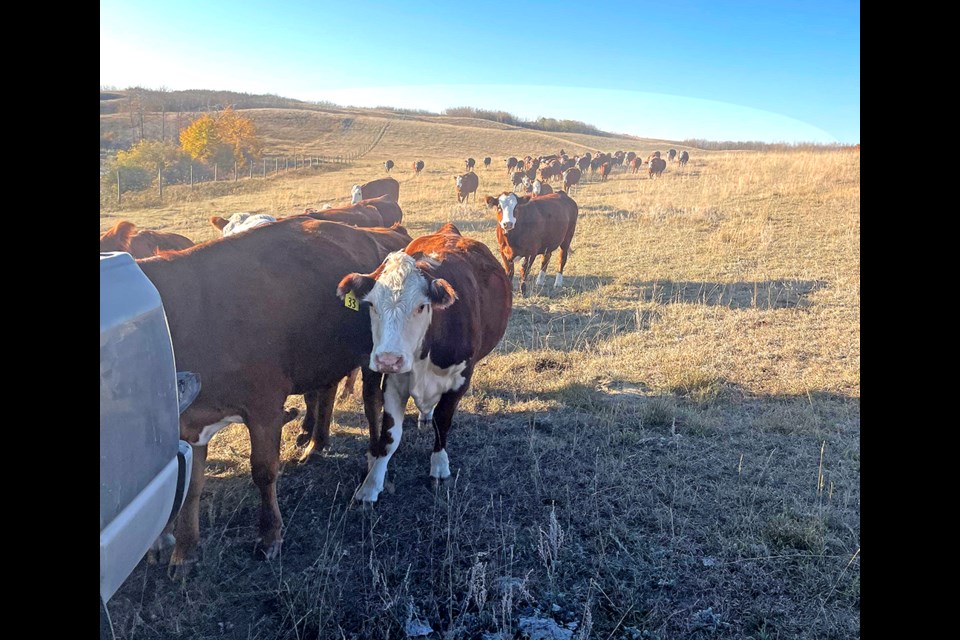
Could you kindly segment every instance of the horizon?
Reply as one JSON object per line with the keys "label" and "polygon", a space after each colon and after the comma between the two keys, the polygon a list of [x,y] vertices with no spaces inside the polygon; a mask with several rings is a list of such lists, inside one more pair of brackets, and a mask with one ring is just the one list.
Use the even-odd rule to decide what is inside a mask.
{"label": "horizon", "polygon": [[[367,2],[321,7],[301,2],[284,2],[270,9],[229,5],[218,0],[200,6],[180,0],[159,7],[142,1],[101,0],[101,87],[228,91],[350,106],[422,110],[438,113],[461,106],[508,113],[531,122],[540,117],[580,121],[610,133],[669,140],[749,141],[792,144],[859,144],[859,2],[781,2],[774,8],[743,0],[716,9],[712,3],[682,0],[673,7],[638,7],[614,2],[600,15],[584,16],[569,37],[548,29],[522,29],[503,55],[496,30],[472,23],[453,25],[447,11]],[[649,44],[641,49],[625,36],[646,20],[653,26],[639,40]],[[428,30],[432,38],[404,39],[402,34]],[[330,27],[322,37],[312,36],[311,23]],[[576,5],[560,1],[555,12],[576,11]],[[226,25],[212,32],[206,24]],[[378,11],[385,20],[369,21]]]}

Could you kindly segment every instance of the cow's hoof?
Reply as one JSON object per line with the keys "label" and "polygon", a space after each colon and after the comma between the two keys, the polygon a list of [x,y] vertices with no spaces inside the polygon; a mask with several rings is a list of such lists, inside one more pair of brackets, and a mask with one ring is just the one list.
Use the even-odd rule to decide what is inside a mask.
{"label": "cow's hoof", "polygon": [[430,476],[435,479],[444,479],[449,478],[451,474],[449,466],[449,459],[445,450],[442,450],[431,454],[430,469]]}
{"label": "cow's hoof", "polygon": [[301,447],[306,446],[311,440],[311,434],[306,432],[301,432],[296,439],[296,446]]}
{"label": "cow's hoof", "polygon": [[161,563],[161,559],[166,552],[174,547],[176,543],[176,539],[172,533],[162,533],[148,551],[147,556],[147,560],[148,564],[155,565]]}
{"label": "cow's hoof", "polygon": [[355,500],[365,503],[376,503],[382,490],[375,487],[364,484],[357,491],[354,496]]}
{"label": "cow's hoof", "polygon": [[170,580],[175,581],[181,581],[185,580],[198,560],[198,555],[196,551],[192,551],[187,553],[183,553],[175,549],[168,564],[167,573]]}
{"label": "cow's hoof", "polygon": [[322,450],[315,448],[311,443],[298,459],[298,464],[304,464],[312,461],[317,460],[321,457]]}
{"label": "cow's hoof", "polygon": [[283,413],[283,424],[286,424],[297,418],[299,415],[299,410],[295,408],[286,408]]}
{"label": "cow's hoof", "polygon": [[264,544],[261,539],[257,544],[257,548],[265,560],[273,560],[280,555],[282,544],[282,539],[278,539],[268,544]]}

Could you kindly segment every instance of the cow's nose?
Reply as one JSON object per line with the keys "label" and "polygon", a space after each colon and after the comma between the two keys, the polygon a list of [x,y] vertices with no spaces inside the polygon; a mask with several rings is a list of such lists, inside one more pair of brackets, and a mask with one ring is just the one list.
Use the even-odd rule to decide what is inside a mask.
{"label": "cow's nose", "polygon": [[510,222],[505,222],[501,225],[505,231],[509,231],[513,229],[514,227],[514,223]]}
{"label": "cow's nose", "polygon": [[375,362],[378,372],[383,373],[390,373],[398,371],[401,367],[403,363],[403,356],[401,355],[389,353],[380,353],[375,356]]}

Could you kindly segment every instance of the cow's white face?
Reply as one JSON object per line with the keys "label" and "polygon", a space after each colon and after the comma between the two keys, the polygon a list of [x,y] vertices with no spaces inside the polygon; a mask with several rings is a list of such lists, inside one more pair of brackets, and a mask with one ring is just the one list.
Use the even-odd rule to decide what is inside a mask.
{"label": "cow's white face", "polygon": [[456,300],[456,293],[446,280],[434,278],[423,272],[412,257],[401,251],[390,253],[379,270],[370,275],[351,274],[342,281],[339,291],[342,296],[349,290],[368,303],[373,343],[369,366],[372,370],[382,373],[405,373],[410,371],[419,352],[432,318],[433,310],[446,308]]}
{"label": "cow's white face", "polygon": [[532,185],[532,192],[537,196],[541,196],[542,186],[542,182],[539,180],[535,180]]}
{"label": "cow's white face", "polygon": [[360,185],[354,185],[352,189],[352,204],[356,204],[362,200],[362,190]]}
{"label": "cow's white face", "polygon": [[516,222],[515,213],[515,209],[518,203],[517,196],[512,193],[501,195],[498,199],[500,208],[502,213],[500,223],[501,226],[504,231],[511,231],[515,226]]}
{"label": "cow's white face", "polygon": [[529,189],[531,186],[531,182],[528,176],[524,175],[521,180],[524,187],[524,188]]}
{"label": "cow's white face", "polygon": [[265,214],[254,214],[243,212],[233,214],[229,219],[228,223],[222,230],[222,236],[225,237],[276,221],[275,217]]}
{"label": "cow's white face", "polygon": [[457,189],[462,189],[463,183],[463,176],[462,176],[457,175],[455,179]]}

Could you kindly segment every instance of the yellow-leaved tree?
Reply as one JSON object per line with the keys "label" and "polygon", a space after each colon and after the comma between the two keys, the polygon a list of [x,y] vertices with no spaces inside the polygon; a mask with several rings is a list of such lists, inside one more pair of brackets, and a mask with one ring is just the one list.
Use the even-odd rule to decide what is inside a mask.
{"label": "yellow-leaved tree", "polygon": [[235,162],[238,166],[243,167],[249,162],[259,159],[261,152],[261,146],[254,123],[250,120],[238,114],[231,107],[218,112],[203,114],[182,131],[180,137],[181,148],[193,158],[225,168],[232,167]]}

